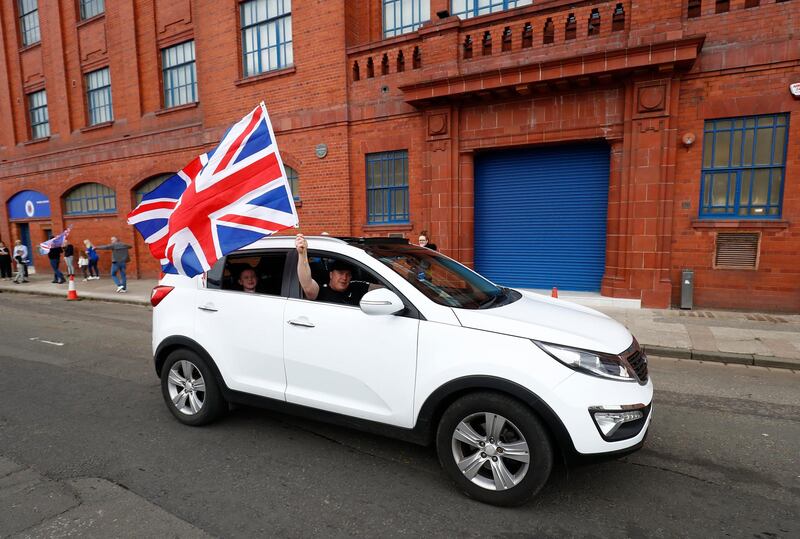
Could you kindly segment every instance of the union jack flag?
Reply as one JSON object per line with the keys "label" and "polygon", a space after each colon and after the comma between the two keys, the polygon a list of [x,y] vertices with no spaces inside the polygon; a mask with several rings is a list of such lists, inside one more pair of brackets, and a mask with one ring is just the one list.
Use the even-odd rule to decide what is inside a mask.
{"label": "union jack flag", "polygon": [[296,225],[298,218],[267,110],[263,102],[227,131],[217,148],[196,158],[183,169],[143,197],[142,201],[128,216],[128,222],[142,234],[154,257],[161,261],[162,271],[192,276],[208,271],[218,259],[265,236]]}
{"label": "union jack flag", "polygon": [[62,247],[69,234],[71,230],[71,226],[60,233],[60,234],[49,239],[44,242],[40,243],[39,247],[41,254],[48,254],[52,248],[58,247]]}

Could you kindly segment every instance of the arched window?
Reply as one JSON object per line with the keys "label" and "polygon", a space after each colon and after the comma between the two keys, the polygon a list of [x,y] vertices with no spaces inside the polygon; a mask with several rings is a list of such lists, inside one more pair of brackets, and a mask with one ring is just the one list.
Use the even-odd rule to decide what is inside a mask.
{"label": "arched window", "polygon": [[115,191],[107,186],[97,183],[88,183],[79,186],[72,190],[65,198],[65,215],[80,215],[104,213],[114,213],[117,211]]}
{"label": "arched window", "polygon": [[141,203],[143,196],[157,188],[162,183],[167,179],[173,176],[173,174],[168,173],[155,176],[141,184],[135,189],[135,205]]}
{"label": "arched window", "polygon": [[285,170],[287,178],[294,200],[300,200],[299,180],[299,176],[296,170],[291,167],[287,165],[284,165]]}

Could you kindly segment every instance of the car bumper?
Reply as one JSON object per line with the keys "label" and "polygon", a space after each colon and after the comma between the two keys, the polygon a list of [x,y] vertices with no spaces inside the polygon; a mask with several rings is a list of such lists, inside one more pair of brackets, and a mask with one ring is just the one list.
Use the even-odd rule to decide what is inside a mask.
{"label": "car bumper", "polygon": [[[551,404],[561,420],[569,435],[577,455],[613,454],[619,452],[625,453],[640,447],[647,434],[653,414],[652,398],[654,393],[651,379],[643,385],[637,383],[606,380],[576,372],[555,388],[553,397],[555,401]],[[638,412],[610,436],[604,435],[595,417],[597,411],[604,411],[611,415],[615,413]]]}

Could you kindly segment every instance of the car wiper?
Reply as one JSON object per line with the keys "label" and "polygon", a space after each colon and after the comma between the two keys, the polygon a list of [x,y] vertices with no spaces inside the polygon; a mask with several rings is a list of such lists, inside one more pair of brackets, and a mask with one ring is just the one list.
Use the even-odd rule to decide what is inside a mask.
{"label": "car wiper", "polygon": [[505,297],[505,293],[501,289],[500,293],[491,297],[484,303],[480,305],[479,304],[479,309],[484,309],[488,308],[493,305],[498,298]]}

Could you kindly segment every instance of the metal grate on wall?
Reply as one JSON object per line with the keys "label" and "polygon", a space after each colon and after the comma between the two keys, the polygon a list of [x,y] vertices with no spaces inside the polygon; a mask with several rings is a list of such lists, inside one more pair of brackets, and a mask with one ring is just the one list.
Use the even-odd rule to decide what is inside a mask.
{"label": "metal grate on wall", "polygon": [[760,240],[760,233],[735,233],[719,232],[716,238],[715,260],[714,267],[724,269],[757,269]]}

